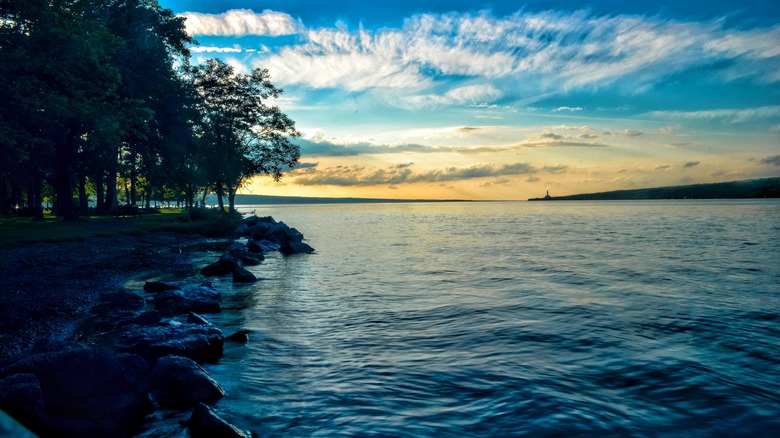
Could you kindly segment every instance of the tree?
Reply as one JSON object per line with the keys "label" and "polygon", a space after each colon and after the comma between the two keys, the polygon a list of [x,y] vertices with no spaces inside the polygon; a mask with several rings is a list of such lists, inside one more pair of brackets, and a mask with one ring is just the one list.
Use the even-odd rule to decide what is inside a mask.
{"label": "tree", "polygon": [[207,179],[214,186],[220,207],[224,208],[223,196],[227,193],[230,212],[235,211],[235,194],[250,178],[260,175],[268,175],[279,181],[283,172],[296,166],[300,155],[300,147],[291,142],[290,138],[300,136],[292,120],[276,106],[269,106],[267,102],[280,96],[282,91],[271,83],[268,70],[256,68],[249,74],[236,73],[232,67],[219,60],[212,59],[191,69],[193,85],[202,98],[196,106],[202,118],[197,123],[196,134],[201,145],[202,168]]}
{"label": "tree", "polygon": [[118,71],[110,63],[111,57],[118,47],[118,41],[106,28],[94,12],[105,7],[106,0],[31,0],[27,1],[1,2],[0,19],[2,30],[0,42],[0,58],[3,100],[0,124],[14,128],[16,145],[25,152],[21,166],[25,167],[32,181],[30,185],[35,193],[34,209],[40,210],[40,195],[41,179],[47,178],[55,188],[58,214],[68,220],[77,218],[77,213],[73,201],[75,176],[84,144],[90,132],[114,125],[108,124],[94,124],[101,114],[112,114],[118,102],[116,92],[120,79]]}

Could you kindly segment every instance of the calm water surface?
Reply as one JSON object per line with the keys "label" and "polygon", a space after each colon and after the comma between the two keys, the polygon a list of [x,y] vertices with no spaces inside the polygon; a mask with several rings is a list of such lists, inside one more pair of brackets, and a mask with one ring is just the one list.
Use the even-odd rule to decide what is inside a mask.
{"label": "calm water surface", "polygon": [[780,201],[701,201],[393,204],[254,207],[258,216],[271,215],[302,231],[317,254],[286,257],[272,253],[263,265],[250,268],[262,281],[245,287],[219,282],[227,310],[210,318],[228,334],[242,327],[253,331],[248,345],[229,345],[222,363],[207,368],[229,393],[216,408],[227,419],[262,436],[689,436],[778,436],[780,422]]}

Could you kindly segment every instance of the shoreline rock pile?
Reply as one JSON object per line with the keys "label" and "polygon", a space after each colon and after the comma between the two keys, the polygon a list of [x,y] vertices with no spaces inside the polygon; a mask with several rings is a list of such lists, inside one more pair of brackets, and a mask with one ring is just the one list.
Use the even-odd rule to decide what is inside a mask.
{"label": "shoreline rock pile", "polygon": [[[251,437],[253,433],[241,430],[222,419],[209,405],[225,395],[225,389],[208,374],[201,364],[218,362],[222,357],[225,342],[247,343],[249,330],[240,330],[227,337],[203,315],[221,312],[222,295],[210,282],[182,287],[161,282],[147,282],[143,288],[148,297],[123,290],[103,295],[90,312],[95,316],[89,320],[93,336],[85,336],[81,341],[40,347],[27,356],[0,368],[0,414],[6,413],[13,419],[0,415],[0,431],[14,420],[36,434],[43,436],[126,436],[138,431],[143,424],[153,420],[160,409],[191,413],[185,425],[191,436]],[[236,241],[219,260],[203,268],[202,274],[206,276],[233,274],[234,282],[257,281],[256,277],[244,267],[260,264],[264,252],[278,250],[285,255],[314,252],[313,248],[303,242],[303,234],[281,222],[254,216],[244,220],[235,232],[239,239],[246,238],[246,242]],[[155,309],[145,310],[148,302]]]}
{"label": "shoreline rock pile", "polygon": [[204,267],[200,272],[205,276],[221,276],[232,274],[234,283],[250,283],[258,280],[255,275],[248,271],[245,267],[259,265],[264,259],[263,253],[279,250],[285,256],[304,253],[313,253],[314,249],[303,241],[305,236],[296,229],[290,227],[283,222],[278,222],[269,216],[265,217],[252,216],[243,220],[233,233],[239,239],[246,239],[246,243],[236,240],[218,260]]}

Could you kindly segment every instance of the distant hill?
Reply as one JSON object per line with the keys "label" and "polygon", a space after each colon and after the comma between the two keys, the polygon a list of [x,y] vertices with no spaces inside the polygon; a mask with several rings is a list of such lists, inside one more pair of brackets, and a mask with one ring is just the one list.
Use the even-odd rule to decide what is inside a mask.
{"label": "distant hill", "polygon": [[718,183],[675,186],[629,190],[624,190],[543,198],[532,198],[528,201],[581,200],[642,200],[665,199],[729,199],[752,198],[780,198],[780,177]]}
{"label": "distant hill", "polygon": [[236,205],[278,205],[301,204],[346,204],[369,203],[408,203],[431,202],[470,202],[466,200],[412,200],[390,199],[362,198],[335,198],[313,197],[295,197],[281,196],[249,195],[237,194],[235,198]]}

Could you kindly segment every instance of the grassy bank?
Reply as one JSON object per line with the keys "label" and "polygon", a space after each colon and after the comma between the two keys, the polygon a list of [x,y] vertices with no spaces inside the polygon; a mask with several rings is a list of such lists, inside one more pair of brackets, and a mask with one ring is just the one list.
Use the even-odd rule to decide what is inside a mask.
{"label": "grassy bank", "polygon": [[180,209],[162,209],[157,212],[134,217],[94,216],[83,217],[75,221],[67,222],[47,214],[42,221],[35,221],[28,217],[8,216],[0,216],[0,247],[31,243],[47,243],[81,241],[95,237],[110,237],[118,235],[138,236],[156,232],[170,232],[182,234],[195,234],[213,237],[228,236],[237,224],[239,219],[214,209],[198,209],[191,211]]}

